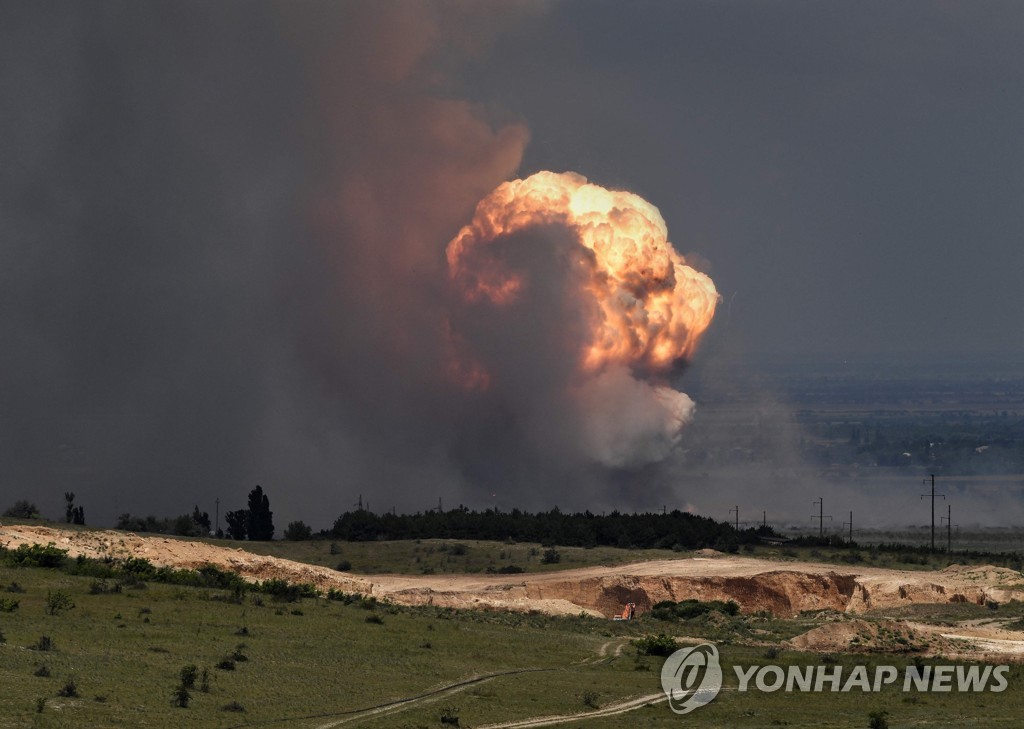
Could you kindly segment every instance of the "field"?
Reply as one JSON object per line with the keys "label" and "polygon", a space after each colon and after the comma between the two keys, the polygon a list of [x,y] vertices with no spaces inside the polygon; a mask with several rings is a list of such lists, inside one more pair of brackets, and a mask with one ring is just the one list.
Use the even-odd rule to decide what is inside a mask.
{"label": "field", "polygon": [[[868,727],[870,712],[887,711],[889,725],[1013,727],[1024,717],[1024,666],[1011,664],[1008,690],[1000,693],[905,693],[893,686],[876,693],[738,692],[733,666],[767,665],[896,666],[950,662],[890,629],[893,618],[958,629],[995,622],[1012,629],[1024,616],[1020,602],[991,606],[968,604],[917,605],[862,614],[856,624],[829,610],[784,617],[748,612],[732,615],[711,611],[688,619],[660,620],[647,613],[631,623],[589,617],[409,606],[360,599],[282,598],[259,592],[89,577],[57,569],[3,566],[0,575],[0,619],[3,693],[0,697],[0,726],[150,726],[447,727],[520,726],[534,717],[566,717],[529,726],[564,724],[572,714],[585,727],[675,727],[690,719],[711,727]],[[669,711],[658,680],[663,657],[639,655],[633,639],[663,632],[684,641],[714,640],[721,652],[726,685],[716,701],[683,719]],[[446,563],[447,552],[425,543],[394,545],[340,545],[341,553],[332,555],[330,544],[267,545],[297,558],[307,551],[332,560],[341,556],[392,569],[409,569],[401,560],[429,555],[454,568],[479,569],[490,549],[497,553],[513,545],[469,543],[467,552]],[[812,629],[854,624],[877,630],[870,648],[828,652],[796,650],[789,641]],[[184,667],[197,670],[186,707],[173,705]],[[602,561],[620,556],[581,549],[580,560]]]}

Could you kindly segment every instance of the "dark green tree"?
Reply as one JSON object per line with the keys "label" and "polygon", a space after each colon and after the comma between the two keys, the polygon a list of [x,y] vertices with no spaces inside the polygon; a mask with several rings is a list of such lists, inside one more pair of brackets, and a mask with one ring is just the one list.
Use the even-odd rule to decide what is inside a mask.
{"label": "dark green tree", "polygon": [[212,526],[207,512],[200,512],[198,505],[194,505],[194,510],[191,516],[192,520],[201,531],[202,536],[207,536],[211,530]]}
{"label": "dark green tree", "polygon": [[283,535],[286,540],[293,541],[301,541],[310,539],[312,535],[312,529],[302,521],[300,520],[289,523]]}
{"label": "dark green tree", "polygon": [[269,499],[258,484],[248,495],[248,521],[247,526],[248,538],[253,541],[268,541],[273,539],[274,529],[272,512],[269,506]]}
{"label": "dark green tree", "polygon": [[4,512],[2,516],[26,519],[38,519],[40,514],[35,504],[24,500],[19,500]]}
{"label": "dark green tree", "polygon": [[247,530],[249,518],[248,510],[241,509],[234,511],[229,511],[225,513],[225,518],[227,526],[226,533],[229,539],[238,540],[245,540],[248,534]]}

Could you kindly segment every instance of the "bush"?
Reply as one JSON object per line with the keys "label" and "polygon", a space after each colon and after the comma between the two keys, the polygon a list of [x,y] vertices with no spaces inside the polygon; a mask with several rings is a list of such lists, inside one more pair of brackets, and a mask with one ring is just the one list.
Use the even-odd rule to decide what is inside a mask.
{"label": "bush", "polygon": [[42,635],[35,644],[29,647],[30,650],[36,650],[42,652],[46,652],[56,650],[54,642],[52,640],[49,636]]}
{"label": "bush", "polygon": [[194,688],[196,679],[198,675],[198,668],[195,664],[190,664],[185,666],[181,669],[179,674],[181,686],[187,689]]}
{"label": "bush", "polygon": [[382,625],[384,622],[380,615],[375,613],[368,615],[365,619],[366,623]]}
{"label": "bush", "polygon": [[172,693],[172,705],[181,708],[188,708],[190,702],[192,697],[187,688],[183,685],[179,684]]}
{"label": "bush", "polygon": [[285,540],[294,541],[302,541],[310,539],[312,535],[312,529],[302,521],[291,521],[286,528],[283,535]]}
{"label": "bush", "polygon": [[541,559],[542,564],[555,564],[560,562],[561,556],[559,552],[554,548],[552,547],[545,550]]}
{"label": "bush", "polygon": [[37,677],[51,677],[51,672],[46,664],[42,664],[34,671],[33,675]]}
{"label": "bush", "polygon": [[348,559],[342,559],[337,565],[335,570],[343,572],[348,572],[352,570],[352,564]]}
{"label": "bush", "polygon": [[216,668],[223,670],[228,670],[232,671],[235,670],[235,661],[230,658],[225,658],[216,664]]}
{"label": "bush", "polygon": [[888,712],[884,710],[869,712],[869,729],[889,729],[888,716]]}
{"label": "bush", "polygon": [[232,701],[229,703],[224,705],[221,709],[223,711],[233,712],[237,712],[241,713],[246,711],[243,705],[236,701]]}
{"label": "bush", "polygon": [[0,612],[11,613],[19,608],[20,601],[12,598],[0,598]]}
{"label": "bush", "polygon": [[61,689],[57,693],[58,697],[74,698],[80,696],[75,682],[73,679],[69,679]]}
{"label": "bush", "polygon": [[658,636],[645,636],[632,642],[636,647],[639,655],[664,656],[668,656],[675,652],[679,647],[675,640],[669,636],[660,633]]}
{"label": "bush", "polygon": [[598,694],[593,691],[585,691],[582,695],[581,699],[584,706],[593,709],[599,709]]}
{"label": "bush", "polygon": [[725,602],[717,600],[704,602],[694,599],[687,599],[677,603],[670,601],[662,601],[655,604],[652,609],[651,616],[660,620],[671,620],[678,619],[687,620],[702,616],[710,612],[715,611],[734,617],[739,611],[739,605],[731,600]]}
{"label": "bush", "polygon": [[7,508],[3,513],[4,517],[18,518],[23,519],[36,519],[40,518],[40,513],[35,504],[24,500],[18,500],[12,506]]}
{"label": "bush", "polygon": [[441,723],[458,727],[459,725],[459,711],[458,707],[451,706],[447,706],[442,708],[439,719]]}
{"label": "bush", "polygon": [[57,568],[63,565],[67,556],[67,550],[59,549],[51,542],[44,546],[37,544],[28,545],[24,544],[19,545],[17,549],[7,552],[7,558],[15,566],[35,566],[47,568]]}

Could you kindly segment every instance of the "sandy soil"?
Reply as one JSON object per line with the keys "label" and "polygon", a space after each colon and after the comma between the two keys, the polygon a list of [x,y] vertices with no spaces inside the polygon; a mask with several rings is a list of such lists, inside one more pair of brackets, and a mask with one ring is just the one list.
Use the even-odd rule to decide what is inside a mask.
{"label": "sandy soil", "polygon": [[[792,616],[811,609],[853,614],[917,603],[969,602],[979,604],[1024,600],[1024,577],[1016,571],[988,566],[970,567],[955,565],[940,571],[906,571],[858,566],[849,568],[810,562],[777,561],[725,555],[703,549],[694,556],[544,573],[512,575],[383,575],[358,576],[297,562],[184,539],[99,530],[73,531],[47,527],[0,524],[0,543],[9,548],[32,543],[54,543],[74,556],[147,559],[157,566],[195,568],[210,564],[254,580],[277,578],[385,598],[401,604],[486,609],[532,610],[552,614],[587,614],[610,617],[632,601],[642,613],[661,600],[735,600],[744,612],[767,611],[780,616]],[[978,651],[1024,654],[1024,634],[1002,630],[997,623],[988,623],[942,628],[904,623],[881,636],[886,640],[909,636],[909,629],[925,634],[936,651],[970,642]],[[835,650],[859,635],[861,645],[878,643],[880,636],[860,625],[842,627],[826,625],[793,643],[807,649]]]}

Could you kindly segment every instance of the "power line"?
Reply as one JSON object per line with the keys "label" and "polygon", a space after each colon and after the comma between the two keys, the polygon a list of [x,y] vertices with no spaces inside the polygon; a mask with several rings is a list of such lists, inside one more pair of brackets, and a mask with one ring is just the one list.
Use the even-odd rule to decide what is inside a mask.
{"label": "power line", "polygon": [[812,515],[812,519],[819,519],[819,538],[823,538],[823,523],[826,518],[830,520],[834,517],[830,515],[823,515],[823,498],[819,496],[819,499],[812,503],[819,505],[819,515]]}
{"label": "power line", "polygon": [[[931,473],[931,551],[935,552],[935,514],[934,509],[936,493],[935,492],[935,475]],[[921,499],[925,498],[929,494],[922,494]],[[940,496],[945,500],[945,494],[937,494]],[[928,482],[923,480],[923,484]]]}

